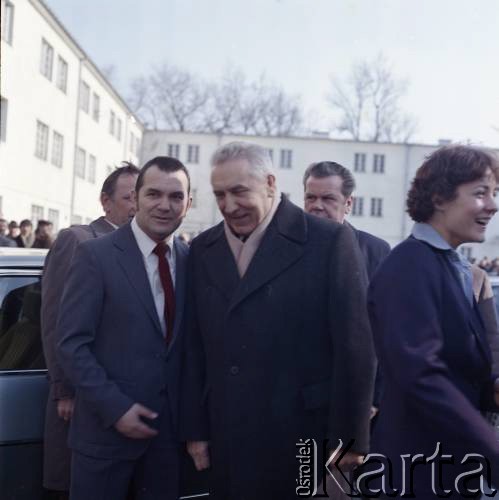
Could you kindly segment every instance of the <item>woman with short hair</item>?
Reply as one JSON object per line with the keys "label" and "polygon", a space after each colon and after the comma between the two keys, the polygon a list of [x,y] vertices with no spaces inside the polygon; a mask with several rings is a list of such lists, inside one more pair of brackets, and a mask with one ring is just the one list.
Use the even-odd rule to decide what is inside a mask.
{"label": "woman with short hair", "polygon": [[[476,483],[466,483],[463,471],[477,469],[477,465],[465,458],[468,453],[480,454],[489,461],[493,481],[499,486],[499,448],[493,431],[480,412],[495,407],[494,397],[498,400],[499,384],[491,369],[491,355],[482,319],[474,297],[470,264],[456,250],[462,243],[483,242],[487,225],[497,210],[495,199],[499,169],[498,160],[489,151],[469,146],[450,146],[439,149],[429,156],[417,171],[408,194],[407,211],[415,223],[411,235],[391,252],[374,277],[369,288],[368,305],[378,358],[384,375],[385,387],[372,442],[372,451],[386,456],[392,464],[391,486],[406,494],[414,493],[417,499],[436,498],[450,492],[450,498],[460,498],[467,488],[478,487]],[[453,455],[454,465],[444,462],[443,455]],[[390,492],[390,481],[385,481],[385,494]],[[410,465],[412,456],[417,465]]]}

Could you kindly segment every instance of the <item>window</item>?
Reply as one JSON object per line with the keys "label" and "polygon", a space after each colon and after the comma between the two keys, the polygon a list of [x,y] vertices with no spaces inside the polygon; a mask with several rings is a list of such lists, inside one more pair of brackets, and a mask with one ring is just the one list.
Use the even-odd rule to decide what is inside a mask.
{"label": "window", "polygon": [[14,5],[8,0],[5,3],[4,10],[2,18],[3,18],[2,32],[1,35],[3,40],[12,45],[13,33],[14,9]]}
{"label": "window", "polygon": [[280,168],[289,169],[291,169],[292,165],[292,150],[284,149],[283,148],[280,152]]}
{"label": "window", "polygon": [[178,144],[168,144],[168,156],[174,158],[178,159],[180,155],[180,145]]}
{"label": "window", "polygon": [[59,55],[58,58],[58,63],[56,83],[57,87],[65,93],[67,92],[68,63]]}
{"label": "window", "polygon": [[4,142],[6,141],[7,121],[8,104],[8,100],[2,97],[0,99],[0,141]]}
{"label": "window", "polygon": [[94,93],[93,94],[93,101],[92,114],[92,118],[97,122],[99,121],[100,113],[100,98],[98,94]]}
{"label": "window", "polygon": [[381,198],[371,198],[371,216],[376,217],[382,217],[383,199]]}
{"label": "window", "polygon": [[375,154],[373,157],[373,172],[376,173],[384,173],[385,161],[385,155],[381,154]]}
{"label": "window", "polygon": [[115,113],[112,111],[110,111],[109,131],[110,135],[114,135],[115,131]]}
{"label": "window", "polygon": [[352,211],[352,215],[355,216],[362,216],[363,214],[364,198],[362,197],[355,197],[353,198]]}
{"label": "window", "polygon": [[84,179],[85,177],[86,163],[86,154],[85,150],[79,147],[78,146],[76,153],[76,159],[75,172],[76,176]]}
{"label": "window", "polygon": [[37,121],[36,145],[35,148],[35,156],[43,160],[47,161],[48,150],[49,128],[47,125],[40,121]]}
{"label": "window", "polygon": [[71,217],[71,224],[74,225],[78,225],[82,224],[83,219],[81,218],[83,217],[75,214]]}
{"label": "window", "polygon": [[0,287],[0,337],[2,341],[0,345],[0,371],[29,370],[45,369],[45,365],[40,334],[40,317],[41,293],[40,276],[6,276],[1,278]]}
{"label": "window", "polygon": [[53,225],[54,232],[57,233],[57,232],[59,228],[59,211],[55,209],[48,209],[48,219]]}
{"label": "window", "polygon": [[85,82],[81,80],[80,87],[80,109],[87,113],[89,113],[90,98],[90,89],[89,85]]}
{"label": "window", "polygon": [[135,154],[138,156],[140,152],[140,140],[137,136],[136,141],[135,150]]}
{"label": "window", "polygon": [[117,125],[116,136],[119,141],[121,141],[122,133],[122,120],[120,119],[117,120]]}
{"label": "window", "polygon": [[136,144],[135,139],[135,135],[132,133],[134,132],[130,132],[129,146],[129,150],[132,154],[136,154],[135,147]]}
{"label": "window", "polygon": [[44,76],[50,80],[52,80],[53,55],[54,54],[53,47],[44,39],[42,39],[41,53],[40,66],[40,71]]}
{"label": "window", "polygon": [[195,188],[193,189],[191,189],[191,193],[192,201],[191,208],[197,208],[197,189]]}
{"label": "window", "polygon": [[365,172],[366,157],[366,153],[355,153],[354,158],[354,172]]}
{"label": "window", "polygon": [[38,222],[38,220],[43,219],[44,219],[44,209],[42,206],[36,205],[31,205],[31,221],[35,227]]}
{"label": "window", "polygon": [[267,149],[267,151],[270,157],[271,161],[273,161],[273,149]]}
{"label": "window", "polygon": [[198,145],[188,145],[187,157],[187,161],[188,163],[197,164],[199,163],[199,149],[200,149]]}
{"label": "window", "polygon": [[63,153],[64,139],[62,135],[55,131],[53,132],[52,153],[51,163],[57,167],[61,168],[63,164]]}
{"label": "window", "polygon": [[96,183],[96,157],[93,155],[89,155],[88,168],[88,181],[92,183]]}

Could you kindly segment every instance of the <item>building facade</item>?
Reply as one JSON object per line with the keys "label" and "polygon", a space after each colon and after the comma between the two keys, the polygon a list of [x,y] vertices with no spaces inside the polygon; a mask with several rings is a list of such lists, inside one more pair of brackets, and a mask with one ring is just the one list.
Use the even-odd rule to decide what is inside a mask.
{"label": "building facade", "polygon": [[[193,206],[183,225],[183,230],[192,234],[196,234],[221,220],[210,185],[210,157],[219,146],[232,141],[251,141],[268,149],[276,169],[279,188],[298,206],[303,207],[303,173],[311,163],[324,160],[335,161],[350,169],[355,176],[356,186],[353,209],[348,219],[354,226],[384,239],[393,247],[409,235],[413,224],[405,210],[406,194],[416,171],[426,157],[436,149],[438,145],[379,143],[329,139],[325,137],[269,137],[159,131],[146,130],[144,134],[141,163],[155,156],[164,155],[176,157],[188,167],[192,180]],[[486,244],[466,245],[461,251],[472,257],[499,256],[499,214],[488,228]]]}
{"label": "building facade", "polygon": [[95,65],[44,3],[39,0],[1,0],[2,31],[1,36],[2,74],[0,90],[1,98],[0,171],[0,213],[7,219],[50,219],[56,228],[89,221],[103,213],[98,200],[102,183],[109,172],[123,160],[138,163],[143,126]]}

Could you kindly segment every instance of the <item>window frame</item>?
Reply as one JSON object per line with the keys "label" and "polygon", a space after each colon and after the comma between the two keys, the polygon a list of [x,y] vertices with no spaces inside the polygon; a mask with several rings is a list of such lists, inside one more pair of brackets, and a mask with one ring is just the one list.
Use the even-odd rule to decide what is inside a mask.
{"label": "window frame", "polygon": [[41,52],[40,61],[40,73],[46,78],[50,81],[52,81],[53,71],[54,47],[42,36]]}

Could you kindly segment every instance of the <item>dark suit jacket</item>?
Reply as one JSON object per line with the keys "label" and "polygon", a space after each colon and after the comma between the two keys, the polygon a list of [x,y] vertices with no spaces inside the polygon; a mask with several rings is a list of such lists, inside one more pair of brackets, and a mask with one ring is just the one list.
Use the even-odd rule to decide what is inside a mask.
{"label": "dark suit jacket", "polygon": [[103,216],[86,225],[75,225],[60,231],[45,260],[42,283],[41,330],[43,347],[48,373],[50,386],[49,397],[45,418],[44,447],[44,486],[49,489],[64,491],[69,489],[70,475],[70,451],[67,446],[68,424],[57,415],[56,401],[62,398],[74,398],[74,390],[64,374],[56,356],[56,343],[55,334],[61,299],[72,259],[77,246],[82,242],[92,238],[96,238],[112,232],[114,229]]}
{"label": "dark suit jacket", "polygon": [[[437,442],[441,443],[443,453],[453,455],[458,464],[466,453],[479,453],[488,458],[495,473],[495,485],[499,484],[499,448],[493,431],[479,412],[489,404],[492,394],[491,357],[483,325],[476,306],[471,307],[465,296],[455,271],[441,250],[410,237],[393,250],[381,266],[370,285],[368,305],[377,353],[383,367],[384,379],[384,391],[379,418],[375,427],[371,451],[381,453],[391,458],[394,466],[395,485],[400,487],[400,455],[422,453],[429,457],[435,452]],[[416,467],[415,484],[416,498],[433,498],[431,491],[431,467]],[[460,472],[459,468],[446,465],[443,469],[445,487],[453,489],[453,481]]]}
{"label": "dark suit jacket", "polygon": [[135,459],[145,450],[150,441],[129,439],[115,430],[114,424],[136,401],[160,414],[168,400],[174,427],[177,425],[178,387],[180,363],[179,346],[184,300],[185,261],[188,249],[183,243],[175,238],[176,264],[176,317],[172,343],[167,347],[161,328],[142,256],[130,226],[126,224],[109,235],[84,242],[77,247],[71,266],[61,305],[61,310],[57,326],[58,356],[65,373],[76,389],[75,408],[69,435],[70,448],[87,455],[106,458]]}
{"label": "dark suit jacket", "polygon": [[[387,242],[369,233],[357,229],[346,221],[344,223],[354,232],[362,254],[364,258],[364,262],[366,269],[369,281],[372,279],[377,269],[390,252],[390,247]],[[378,408],[380,403],[383,387],[383,375],[379,366],[376,372],[373,400],[373,405]]]}
{"label": "dark suit jacket", "polygon": [[369,281],[371,280],[378,267],[390,252],[390,246],[386,241],[371,234],[357,229],[347,222],[344,223],[351,228],[355,235],[365,263]]}
{"label": "dark suit jacket", "polygon": [[233,498],[236,491],[252,499],[289,498],[294,494],[298,469],[295,444],[299,438],[316,438],[320,450],[324,439],[329,438],[329,448],[336,447],[340,438],[345,443],[355,438],[354,450],[366,452],[368,445],[368,415],[371,402],[374,359],[364,299],[366,282],[359,250],[351,231],[341,224],[332,223],[307,214],[287,200],[283,198],[244,277],[240,280],[233,256],[227,242],[222,223],[203,233],[192,242],[188,264],[187,337],[181,424],[183,428],[182,437],[187,440],[210,440],[214,482],[213,489],[216,498]]}

